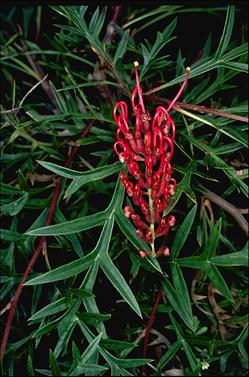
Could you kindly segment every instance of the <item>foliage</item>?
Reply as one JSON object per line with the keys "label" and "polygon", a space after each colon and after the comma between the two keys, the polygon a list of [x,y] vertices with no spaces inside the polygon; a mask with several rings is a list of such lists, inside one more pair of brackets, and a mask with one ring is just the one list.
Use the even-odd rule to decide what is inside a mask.
{"label": "foliage", "polygon": [[[3,74],[2,115],[2,158],[1,209],[2,213],[1,290],[2,307],[8,304],[33,253],[40,236],[46,236],[46,243],[24,286],[14,317],[2,367],[5,375],[19,375],[25,371],[29,375],[99,375],[128,376],[139,375],[141,366],[146,365],[149,375],[162,375],[170,370],[187,375],[245,375],[248,361],[245,345],[247,333],[247,247],[245,231],[240,227],[248,193],[246,152],[247,144],[245,117],[247,111],[245,81],[248,48],[245,38],[245,21],[240,29],[243,8],[232,6],[211,8],[174,5],[145,8],[122,7],[117,21],[110,23],[114,10],[108,7],[54,5],[50,7],[7,7],[1,16],[3,20],[1,61]],[[176,107],[170,111],[176,123],[175,157],[173,161],[174,175],[178,182],[176,192],[165,212],[175,214],[177,221],[167,240],[171,252],[170,257],[140,258],[137,250],[148,248],[147,244],[137,237],[134,227],[121,210],[129,201],[118,178],[121,166],[113,152],[116,128],[112,115],[113,106],[117,100],[124,99],[127,103],[135,82],[132,63],[140,60],[140,78],[147,107],[153,112],[160,103],[173,97],[184,78],[184,64],[191,66],[190,80],[183,96],[185,104],[193,104],[192,108]],[[218,26],[209,33],[188,42],[191,48],[185,49],[183,35],[190,31],[178,28],[179,21],[199,19]],[[142,333],[160,286],[165,294],[159,306],[150,336],[153,341],[148,348],[148,358],[142,358]],[[51,226],[46,221],[57,175],[62,179]],[[69,149],[78,147],[72,166],[65,166]],[[211,112],[198,114],[194,106],[207,106]],[[93,120],[88,134],[81,138],[81,131]],[[5,329],[8,307],[1,317],[1,326]],[[216,116],[211,109],[222,110],[228,117]],[[218,196],[218,202],[207,197],[210,190]],[[198,35],[202,22],[195,24],[194,34]],[[226,200],[228,211],[221,199]]]}

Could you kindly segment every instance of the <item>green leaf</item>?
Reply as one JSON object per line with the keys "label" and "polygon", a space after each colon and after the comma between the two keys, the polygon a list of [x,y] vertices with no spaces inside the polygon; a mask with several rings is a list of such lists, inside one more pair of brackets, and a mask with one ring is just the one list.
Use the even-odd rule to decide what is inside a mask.
{"label": "green leaf", "polygon": [[203,254],[207,260],[210,260],[214,255],[220,240],[221,230],[222,223],[222,219],[220,218],[212,228],[211,232],[207,240],[207,241]]}
{"label": "green leaf", "polygon": [[248,353],[246,349],[247,344],[248,332],[248,322],[242,330],[238,337],[236,338],[235,342],[237,343],[239,351],[243,355],[244,359],[248,362]]}
{"label": "green leaf", "polygon": [[197,374],[195,375],[198,375],[198,371],[199,365],[198,359],[196,357],[189,344],[185,341],[183,341],[182,344],[190,365],[193,372]]}
{"label": "green leaf", "polygon": [[75,370],[74,374],[71,374],[70,372],[69,376],[74,376],[83,375],[87,376],[96,375],[96,376],[100,375],[108,370],[108,368],[97,364],[88,363],[78,367],[77,370]]}
{"label": "green leaf", "polygon": [[81,187],[87,183],[106,178],[107,177],[121,171],[122,167],[120,163],[121,162],[118,162],[114,164],[109,166],[109,165],[98,168],[95,169],[88,172],[81,173],[81,177],[73,179],[66,191],[64,198],[66,198],[74,193]]}
{"label": "green leaf", "polygon": [[171,266],[171,270],[175,291],[176,293],[177,291],[177,300],[180,304],[181,302],[182,309],[185,313],[185,318],[188,318],[187,321],[190,325],[191,323],[191,328],[194,329],[194,319],[192,311],[190,299],[188,289],[183,275],[181,271],[181,270],[177,264],[172,264]]}
{"label": "green leaf", "polygon": [[171,249],[171,256],[173,260],[175,260],[179,254],[189,234],[193,224],[196,213],[197,208],[196,204],[190,211],[183,222],[180,226],[174,238],[174,240]]}
{"label": "green leaf", "polygon": [[[137,236],[135,227],[131,224],[130,220],[125,217],[120,207],[115,213],[114,215],[118,225],[122,232],[136,248],[136,249],[140,250],[141,249],[146,251],[150,251],[148,244]],[[162,273],[162,271],[160,265],[156,259],[152,257],[146,257],[143,262],[150,265],[154,270],[155,268],[158,272]]]}
{"label": "green leaf", "polygon": [[[92,292],[97,277],[99,266],[99,259],[97,259],[88,270],[84,279],[81,285],[81,289],[83,288],[87,290],[88,291]],[[87,297],[83,302],[85,309],[90,313],[99,313],[99,310],[95,300],[94,297]],[[103,333],[103,337],[105,338],[107,336],[106,333],[105,327],[103,323],[103,322],[98,323],[98,321],[95,326],[98,331]]]}
{"label": "green leaf", "polygon": [[96,258],[98,254],[99,243],[102,241],[102,237],[100,236],[98,243],[95,249],[91,253],[72,262],[66,264],[62,266],[43,274],[42,275],[29,280],[24,285],[31,285],[44,284],[62,280],[64,280],[72,276],[74,276],[88,269],[93,262]]}
{"label": "green leaf", "polygon": [[[207,116],[203,116],[195,114],[183,109],[178,109],[178,113],[179,112],[193,119],[194,119],[204,125],[204,124],[208,125],[224,134],[237,142],[238,142],[246,147],[248,147],[248,140],[244,137],[243,133],[238,132],[237,130],[230,126],[220,126],[214,121]],[[191,135],[187,137],[191,138]]]}
{"label": "green leaf", "polygon": [[[75,234],[70,234],[68,235],[64,235],[66,239],[68,239],[72,246],[74,250],[78,257],[82,257],[84,254],[82,247],[77,235]],[[55,209],[54,219],[59,223],[65,222],[66,220],[65,216],[63,214],[57,206],[56,211]],[[36,226],[32,228],[36,228]],[[31,228],[28,230],[32,230]]]}
{"label": "green leaf", "polygon": [[169,313],[169,316],[176,334],[177,336],[178,341],[180,342],[185,352],[189,362],[192,370],[195,374],[196,375],[198,375],[199,364],[198,360],[193,352],[191,348],[184,338],[183,335],[183,334],[179,325],[173,316],[172,313]]}
{"label": "green leaf", "polygon": [[113,59],[113,64],[116,65],[117,61],[122,58],[126,51],[126,49],[129,37],[129,30],[125,31],[120,42],[118,43],[118,47],[116,51],[115,55]]}
{"label": "green leaf", "polygon": [[178,293],[172,286],[167,278],[163,278],[162,284],[165,295],[166,298],[184,322],[190,329],[192,331],[196,330],[195,329],[192,320],[192,315],[189,316],[185,311],[182,305],[181,301],[179,301],[178,297]]}
{"label": "green leaf", "polygon": [[214,285],[228,300],[232,302],[234,301],[230,291],[226,283],[216,266],[210,264],[206,266],[205,270],[208,275],[210,279]]}
{"label": "green leaf", "polygon": [[41,326],[32,334],[32,338],[39,337],[48,333],[51,332],[57,328],[58,328],[59,324],[61,320],[64,315],[59,318],[55,319],[55,320],[45,324],[44,326],[41,322]]}
{"label": "green leaf", "polygon": [[33,321],[47,317],[47,316],[56,314],[68,308],[68,305],[65,298],[64,297],[52,303],[51,303],[40,310],[38,311],[29,318],[29,321]]}
{"label": "green leaf", "polygon": [[187,195],[188,191],[189,191],[190,187],[191,176],[196,169],[196,162],[193,160],[187,167],[184,173],[185,174],[183,178],[179,184],[178,183],[175,191],[174,196],[171,197],[169,204],[168,204],[166,209],[163,214],[164,216],[171,212],[173,208],[174,208],[181,196],[183,192]]}
{"label": "green leaf", "polygon": [[105,237],[109,237],[107,242],[103,243],[99,251],[100,265],[104,273],[110,281],[120,294],[135,312],[141,317],[142,317],[140,309],[136,299],[134,295],[120,272],[113,263],[108,253],[108,247],[113,227],[114,221],[113,215],[106,224],[108,231]]}
{"label": "green leaf", "polygon": [[132,224],[129,219],[125,217],[122,210],[121,209],[115,212],[115,219],[120,229],[123,233],[136,248],[137,249],[142,249],[147,251],[151,251],[147,243],[146,242],[141,240],[137,235],[135,227]]}
{"label": "green leaf", "polygon": [[50,271],[42,275],[32,279],[26,282],[25,285],[32,285],[43,284],[61,280],[63,280],[69,277],[74,276],[88,269],[91,265],[99,256],[99,254],[103,254],[103,250],[108,251],[109,244],[113,226],[113,218],[112,221],[107,221],[104,226],[95,249],[88,255]]}
{"label": "green leaf", "polygon": [[61,372],[57,361],[54,354],[50,348],[49,353],[49,365],[51,369],[53,377],[54,376],[61,376]]}
{"label": "green leaf", "polygon": [[38,161],[42,166],[55,173],[64,177],[73,179],[66,192],[64,198],[66,198],[71,195],[76,191],[82,186],[90,182],[98,180],[103,179],[117,172],[119,172],[122,168],[120,161],[112,165],[108,165],[84,172],[81,172],[66,168],[50,162]]}
{"label": "green leaf", "polygon": [[180,341],[178,339],[176,342],[169,346],[168,350],[167,350],[161,358],[158,365],[158,369],[161,370],[164,368],[175,355],[178,352],[182,345]]}
{"label": "green leaf", "polygon": [[231,69],[241,72],[248,73],[248,64],[244,63],[234,62],[221,62],[220,65],[225,68]]}
{"label": "green leaf", "polygon": [[78,313],[77,315],[80,319],[81,320],[86,323],[90,324],[95,325],[99,322],[110,320],[111,316],[110,314],[106,314],[83,312],[85,313]]}
{"label": "green leaf", "polygon": [[235,266],[247,266],[248,268],[248,241],[244,248],[240,251],[224,255],[218,256],[211,258],[211,262],[213,265],[220,266],[228,266],[226,267]]}
{"label": "green leaf", "polygon": [[216,50],[214,58],[218,60],[224,53],[226,50],[228,46],[232,33],[234,23],[235,11],[235,6],[228,6],[227,11],[225,23],[223,30],[223,31],[219,44],[218,48]]}
{"label": "green leaf", "polygon": [[[102,333],[100,333],[88,346],[82,355],[79,361],[77,366],[67,375],[72,376],[77,376],[83,373],[86,373],[86,369],[84,367],[90,366],[85,363],[91,358],[94,353],[98,351],[98,346],[100,342],[102,335]],[[105,368],[101,371],[106,370],[106,368]]]}
{"label": "green leaf", "polygon": [[132,349],[137,346],[136,345],[135,343],[132,343],[124,341],[120,341],[108,338],[109,339],[102,339],[100,343],[100,344],[104,349],[117,351],[118,350]]}
{"label": "green leaf", "polygon": [[87,298],[88,298],[93,296],[92,292],[85,290],[81,288],[69,288],[68,290],[67,288],[67,293],[71,294],[77,297],[84,298],[82,299]]}
{"label": "green leaf", "polygon": [[145,359],[147,358],[139,359],[125,359],[117,358],[109,354],[110,357],[119,367],[124,368],[133,368],[148,364],[149,363],[153,362],[153,359]]}
{"label": "green leaf", "polygon": [[10,203],[2,205],[1,204],[0,210],[2,211],[3,215],[8,215],[12,216],[16,215],[22,210],[26,203],[29,197],[29,194],[26,192],[23,196],[18,199],[15,200]]}
{"label": "green leaf", "polygon": [[8,230],[6,229],[2,229],[1,227],[0,232],[0,238],[5,241],[18,241],[22,239],[23,235],[17,232]]}
{"label": "green leaf", "polygon": [[77,219],[50,226],[39,228],[29,231],[25,234],[33,236],[34,235],[40,236],[43,235],[47,236],[54,235],[63,235],[81,232],[82,231],[93,228],[93,227],[102,225],[106,220],[108,216],[107,211],[103,211],[95,214],[83,217],[77,218]]}
{"label": "green leaf", "polygon": [[29,353],[27,361],[27,370],[28,376],[35,376],[34,371],[32,360],[32,359]]}
{"label": "green leaf", "polygon": [[160,32],[157,33],[157,37],[150,51],[149,50],[144,44],[141,45],[143,54],[144,62],[139,76],[141,81],[143,77],[149,68],[151,64],[155,59],[157,55],[164,46],[175,38],[170,36],[171,35],[176,26],[177,20],[175,17],[172,22],[164,29],[162,33]]}

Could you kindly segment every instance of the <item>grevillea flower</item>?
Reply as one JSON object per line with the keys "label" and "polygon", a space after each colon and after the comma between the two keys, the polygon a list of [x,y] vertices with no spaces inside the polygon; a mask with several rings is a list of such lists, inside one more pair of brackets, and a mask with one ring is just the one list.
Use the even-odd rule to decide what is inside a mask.
{"label": "grevillea flower", "polygon": [[131,198],[136,209],[136,213],[132,207],[128,206],[124,207],[124,215],[133,221],[138,237],[150,244],[151,248],[151,253],[140,249],[139,253],[142,258],[148,255],[155,256],[164,255],[169,256],[169,248],[163,244],[158,251],[155,248],[155,239],[159,237],[164,237],[168,234],[169,228],[174,226],[176,218],[172,215],[163,216],[170,198],[174,194],[176,187],[176,180],[171,176],[173,172],[171,161],[174,151],[175,125],[173,120],[168,113],[181,94],[187,82],[189,76],[190,68],[186,68],[186,74],[185,79],[175,97],[166,108],[162,106],[157,107],[153,118],[145,108],[140,84],[138,74],[138,62],[134,62],[134,68],[136,80],[136,85],[132,93],[131,98],[132,107],[135,114],[135,123],[134,132],[129,128],[128,109],[126,102],[121,101],[116,104],[113,111],[113,116],[118,128],[116,134],[117,140],[114,145],[114,150],[118,157],[121,163],[125,163],[128,169],[129,178],[124,171],[120,173],[120,179],[125,188],[127,193]]}

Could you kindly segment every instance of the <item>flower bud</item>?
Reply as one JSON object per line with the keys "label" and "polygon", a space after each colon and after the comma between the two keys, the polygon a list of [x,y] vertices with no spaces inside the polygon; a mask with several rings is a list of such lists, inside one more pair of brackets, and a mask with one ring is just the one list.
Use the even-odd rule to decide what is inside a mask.
{"label": "flower bud", "polygon": [[133,209],[129,206],[126,206],[123,210],[125,217],[129,218],[132,216],[130,215],[134,213]]}
{"label": "flower bud", "polygon": [[165,256],[169,256],[170,255],[170,251],[168,247],[166,247],[162,250],[162,254]]}
{"label": "flower bud", "polygon": [[167,219],[167,224],[171,227],[172,227],[176,224],[175,223],[176,220],[174,215],[169,215]]}
{"label": "flower bud", "polygon": [[139,253],[142,258],[146,257],[147,256],[147,252],[143,250],[139,250]]}

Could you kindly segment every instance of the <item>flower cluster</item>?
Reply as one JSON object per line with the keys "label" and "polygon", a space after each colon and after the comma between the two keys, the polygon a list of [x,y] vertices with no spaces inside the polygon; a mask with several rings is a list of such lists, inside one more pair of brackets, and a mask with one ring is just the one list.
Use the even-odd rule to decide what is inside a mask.
{"label": "flower cluster", "polygon": [[127,193],[132,199],[135,206],[139,208],[139,214],[135,212],[133,208],[129,206],[124,207],[124,215],[132,220],[136,228],[137,235],[143,240],[151,245],[151,252],[147,252],[143,250],[139,251],[141,258],[149,255],[154,256],[165,255],[169,255],[169,248],[166,246],[161,246],[157,252],[155,249],[155,238],[168,235],[169,228],[174,226],[176,218],[172,215],[164,216],[164,212],[170,199],[170,196],[174,195],[176,187],[176,180],[171,176],[173,172],[171,161],[174,152],[175,124],[169,114],[170,110],[181,94],[187,82],[190,70],[188,67],[186,70],[186,77],[179,91],[175,97],[170,103],[167,109],[162,106],[158,106],[156,110],[153,119],[145,108],[142,95],[142,90],[139,82],[138,71],[138,62],[134,62],[134,68],[136,80],[136,85],[132,93],[131,100],[133,110],[136,118],[134,135],[129,127],[128,112],[128,107],[125,101],[118,102],[115,106],[113,112],[114,119],[118,127],[116,134],[117,140],[114,145],[114,150],[121,162],[126,164],[129,173],[132,178],[130,180],[124,171],[120,173],[120,179],[125,188]]}

